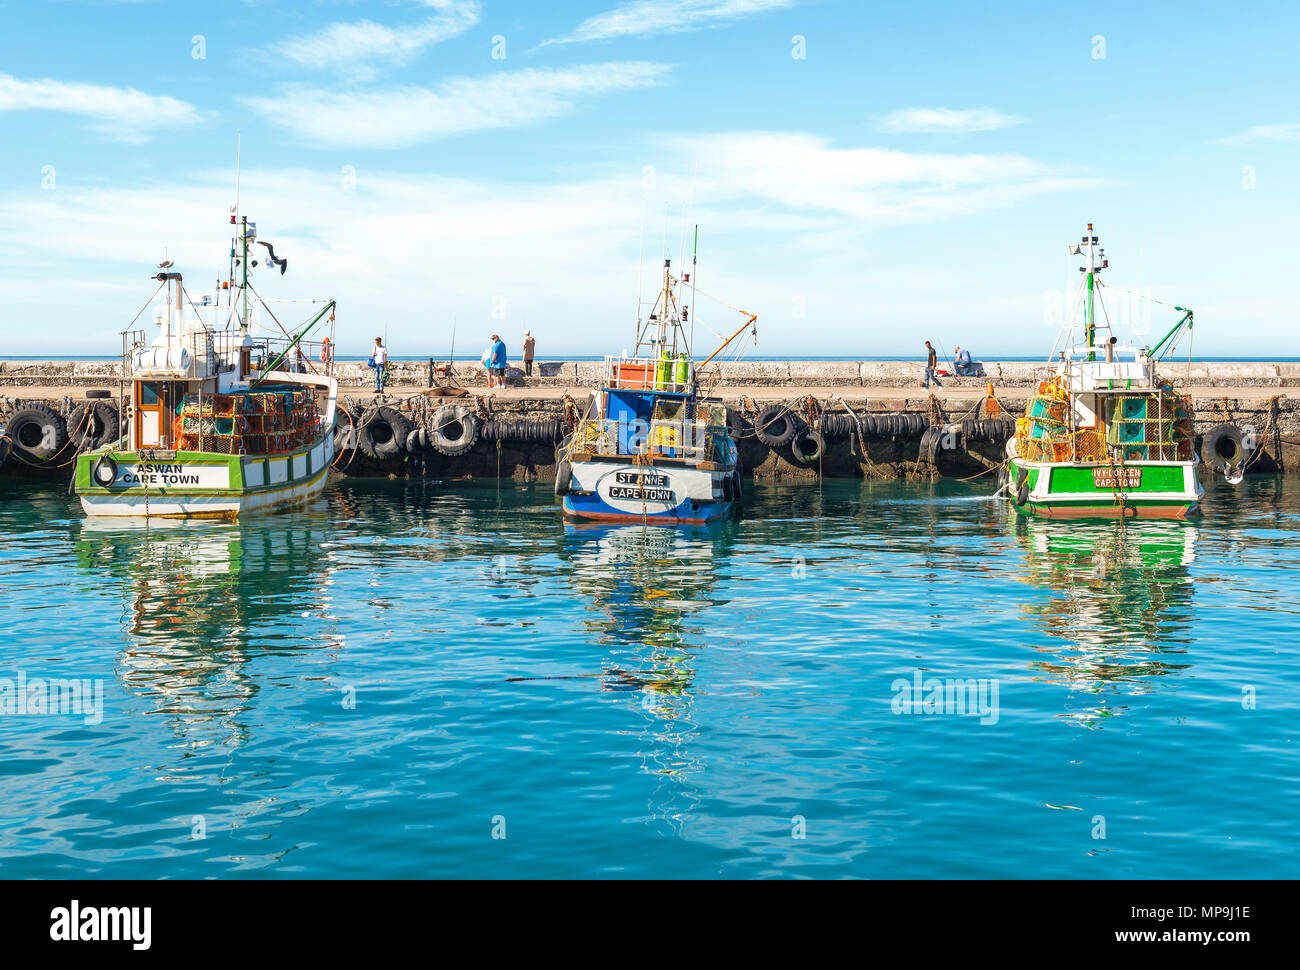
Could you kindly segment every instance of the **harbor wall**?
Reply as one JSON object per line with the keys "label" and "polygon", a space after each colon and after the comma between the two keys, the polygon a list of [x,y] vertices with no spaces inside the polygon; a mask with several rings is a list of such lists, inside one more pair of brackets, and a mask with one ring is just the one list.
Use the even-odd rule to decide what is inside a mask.
{"label": "harbor wall", "polygon": [[[778,401],[817,412],[844,413],[846,401],[857,415],[921,415],[925,427],[990,417],[983,391],[990,382],[1005,417],[1023,414],[1032,387],[1052,370],[1049,366],[1018,362],[999,366],[999,378],[945,380],[945,390],[936,396],[916,386],[916,365],[894,362],[759,362],[729,369],[713,393],[740,415],[751,418],[764,404]],[[1221,423],[1234,424],[1255,436],[1259,446],[1248,471],[1267,474],[1300,472],[1300,394],[1287,390],[1300,380],[1300,364],[1193,363],[1190,381],[1185,373],[1169,372],[1193,396],[1198,437]],[[932,461],[922,461],[918,432],[829,438],[824,454],[814,463],[799,463],[788,446],[771,450],[749,435],[742,437],[742,456],[747,474],[760,478],[872,477],[876,478],[967,477],[987,472],[1002,461],[1002,442],[961,439],[960,446],[939,451]],[[379,461],[357,454],[342,457],[337,469],[342,474],[550,480],[554,475],[556,441],[481,440],[466,453],[453,459],[430,451]],[[451,400],[421,395],[419,385],[391,390],[386,402],[419,423],[428,421],[438,408],[450,402],[470,405],[482,422],[571,421],[572,409],[561,394],[566,387],[580,406],[599,379],[599,362],[569,362],[576,379],[531,396],[525,388],[506,395],[487,394],[466,379],[468,397]],[[82,387],[117,387],[112,362],[0,362],[0,425],[23,403],[40,400],[67,418],[84,402]],[[338,401],[359,421],[375,403],[363,382],[343,386]],[[67,477],[68,467],[35,468],[11,456],[0,469],[0,475]],[[532,379],[561,382],[560,376]],[[70,374],[83,383],[68,385]]]}
{"label": "harbor wall", "polygon": [[[755,386],[864,387],[914,387],[921,374],[920,362],[866,360],[862,361],[747,361],[713,364],[701,370],[701,382],[722,388]],[[1212,361],[1187,363],[1167,362],[1161,373],[1185,387],[1300,387],[1300,362],[1248,362]],[[13,397],[13,389],[25,387],[108,387],[121,379],[122,366],[120,361],[31,361],[0,361],[0,391]],[[512,387],[595,387],[602,381],[604,366],[600,361],[539,361],[534,364],[534,376],[527,378],[517,362],[511,364],[506,375]],[[984,377],[944,378],[945,385],[982,386],[986,381],[1001,387],[1029,387],[1054,375],[1056,366],[1048,363],[983,361]],[[391,361],[390,387],[431,387],[429,361]],[[373,385],[373,371],[362,362],[343,361],[334,364],[333,373],[341,387],[365,388]],[[487,385],[483,369],[471,362],[455,363],[456,382],[469,388]]]}

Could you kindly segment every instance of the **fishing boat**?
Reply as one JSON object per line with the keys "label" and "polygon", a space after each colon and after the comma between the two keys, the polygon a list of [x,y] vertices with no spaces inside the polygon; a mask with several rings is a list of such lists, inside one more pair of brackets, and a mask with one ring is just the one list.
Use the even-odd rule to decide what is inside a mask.
{"label": "fishing boat", "polygon": [[699,373],[747,330],[756,336],[756,315],[738,310],[746,321],[697,367],[690,348],[694,321],[681,297],[701,295],[692,281],[696,259],[692,256],[692,271],[678,278],[665,258],[662,284],[646,319],[642,320],[639,302],[635,351],[605,358],[602,386],[592,394],[585,412],[558,451],[555,491],[562,499],[563,515],[571,521],[650,522],[665,524],[704,524],[725,517],[742,492],[743,478],[738,448],[729,431],[725,406],[700,392]]}
{"label": "fishing boat", "polygon": [[1171,383],[1158,375],[1158,365],[1193,327],[1192,310],[1175,306],[1181,317],[1154,347],[1125,347],[1112,335],[1101,294],[1101,272],[1110,266],[1090,223],[1080,244],[1069,247],[1072,254],[1086,257],[1079,290],[1049,359],[1058,365],[1054,378],[1040,383],[1006,448],[1003,488],[1018,511],[1031,517],[1137,517],[1184,518],[1196,509],[1205,491],[1198,480],[1199,459],[1194,448],[1194,418],[1190,396],[1178,394]]}
{"label": "fishing boat", "polygon": [[[164,297],[154,316],[158,329],[152,340],[132,322],[123,333],[123,375],[115,402],[98,401],[123,431],[120,438],[77,457],[73,485],[87,515],[145,517],[235,517],[246,512],[301,502],[323,489],[334,452],[332,429],[338,392],[332,369],[334,300],[270,301],[280,303],[306,302],[308,320],[294,331],[286,330],[269,304],[251,285],[252,272],[259,264],[257,245],[267,250],[262,268],[286,272],[287,259],[276,256],[273,245],[257,238],[256,224],[239,214],[234,206],[229,220],[235,227],[228,275],[212,293],[190,295],[170,259],[160,263],[155,278]],[[309,332],[327,322],[331,333],[325,341],[307,341]],[[273,322],[281,336],[269,336],[262,331]]]}

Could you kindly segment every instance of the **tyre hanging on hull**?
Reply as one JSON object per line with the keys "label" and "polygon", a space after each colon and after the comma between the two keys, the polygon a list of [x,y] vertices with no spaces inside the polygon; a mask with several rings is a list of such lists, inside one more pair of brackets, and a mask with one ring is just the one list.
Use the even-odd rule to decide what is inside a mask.
{"label": "tyre hanging on hull", "polygon": [[755,434],[759,441],[771,448],[780,448],[791,442],[797,430],[796,418],[790,410],[783,405],[775,404],[761,410],[754,421]]}
{"label": "tyre hanging on hull", "polygon": [[93,465],[91,471],[92,479],[96,484],[106,488],[111,486],[115,483],[118,473],[118,467],[115,461],[108,455],[103,455]]}
{"label": "tyre hanging on hull", "polygon": [[92,451],[116,441],[120,437],[117,411],[110,405],[101,401],[89,401],[73,411],[69,428],[69,438],[77,452]]}
{"label": "tyre hanging on hull", "polygon": [[794,458],[804,464],[810,464],[818,460],[822,455],[825,443],[821,433],[814,429],[809,427],[804,429],[791,440],[791,448]]}
{"label": "tyre hanging on hull", "polygon": [[381,406],[375,410],[373,416],[362,420],[357,430],[357,445],[362,452],[372,459],[381,460],[401,457],[404,451],[406,439],[411,430],[410,422],[399,412],[390,406]]}
{"label": "tyre hanging on hull", "polygon": [[567,460],[561,460],[557,466],[554,489],[557,496],[562,496],[567,495],[571,491],[572,475],[571,463]]}
{"label": "tyre hanging on hull", "polygon": [[479,430],[479,422],[477,416],[470,408],[460,405],[441,407],[434,415],[431,427],[428,432],[428,440],[434,449],[445,456],[452,457],[459,456],[470,450],[477,441]]}
{"label": "tyre hanging on hull", "polygon": [[6,433],[13,443],[13,449],[21,453],[21,457],[40,462],[48,461],[62,450],[68,440],[67,427],[62,417],[49,406],[36,402],[25,405],[14,412],[6,423]]}

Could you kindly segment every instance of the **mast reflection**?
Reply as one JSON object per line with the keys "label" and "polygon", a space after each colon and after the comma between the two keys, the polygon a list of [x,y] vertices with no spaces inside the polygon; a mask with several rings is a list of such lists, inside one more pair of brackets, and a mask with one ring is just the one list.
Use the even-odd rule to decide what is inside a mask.
{"label": "mast reflection", "polygon": [[1154,688],[1153,678],[1175,674],[1191,665],[1183,661],[1191,638],[1193,584],[1188,570],[1195,557],[1197,527],[1187,523],[1143,523],[1140,528],[1109,523],[1061,523],[1017,518],[1017,537],[1024,555],[1024,582],[1048,592],[1048,597],[1027,600],[1022,610],[1028,622],[1062,644],[1036,646],[1045,656],[1031,665],[1046,681],[1068,687],[1073,694],[1094,696],[1082,709],[1062,715],[1091,727],[1127,709],[1116,698],[1146,693]]}
{"label": "mast reflection", "polygon": [[638,706],[645,718],[642,757],[645,770],[659,778],[648,804],[651,819],[665,824],[669,832],[678,833],[701,799],[691,779],[705,767],[690,749],[700,730],[693,715],[697,652],[703,645],[703,628],[694,623],[695,614],[725,603],[711,597],[718,567],[734,540],[734,522],[691,528],[632,525],[614,526],[571,524],[565,526],[565,557],[572,565],[576,593],[590,605],[583,624],[595,641],[611,648],[601,679],[603,691],[640,693]]}

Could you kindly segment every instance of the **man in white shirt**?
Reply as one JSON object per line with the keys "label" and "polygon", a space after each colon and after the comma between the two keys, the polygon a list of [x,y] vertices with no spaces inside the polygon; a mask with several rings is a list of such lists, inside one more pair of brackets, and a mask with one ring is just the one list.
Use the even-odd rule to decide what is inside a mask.
{"label": "man in white shirt", "polygon": [[387,350],[383,345],[381,338],[376,337],[371,359],[375,374],[375,393],[382,393],[387,377],[386,372]]}

